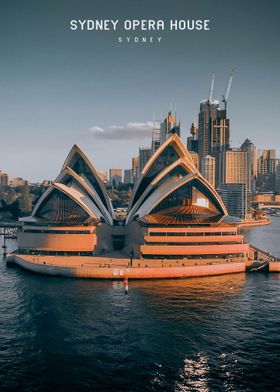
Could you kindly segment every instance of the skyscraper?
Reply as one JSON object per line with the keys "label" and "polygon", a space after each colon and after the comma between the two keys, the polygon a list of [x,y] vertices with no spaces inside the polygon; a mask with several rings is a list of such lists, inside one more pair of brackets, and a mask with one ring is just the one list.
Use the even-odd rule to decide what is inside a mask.
{"label": "skyscraper", "polygon": [[228,206],[230,214],[240,217],[243,219],[250,218],[251,210],[251,194],[252,190],[251,188],[252,184],[251,175],[251,165],[250,152],[239,149],[233,149],[226,151],[220,152],[219,157],[219,166],[218,185],[219,191],[224,202]]}
{"label": "skyscraper", "polygon": [[160,144],[163,144],[167,138],[171,135],[170,131],[175,127],[176,127],[176,119],[174,115],[173,116],[171,111],[170,110],[167,116],[160,125]]}
{"label": "skyscraper", "polygon": [[251,181],[250,162],[249,155],[247,151],[243,151],[239,149],[231,149],[233,150],[224,151],[219,154],[219,164],[218,185],[219,189],[222,185],[231,183],[242,184],[242,183],[247,185],[247,189],[250,193],[251,189]]}
{"label": "skyscraper", "polygon": [[[218,166],[220,166],[219,155],[221,151],[227,151],[230,147],[230,122],[227,116],[226,110],[220,108],[218,100],[205,100],[200,103],[198,134],[198,151],[200,158],[200,166],[202,163],[202,158],[208,155],[214,156],[216,159],[216,174],[219,171]],[[205,176],[202,166],[201,167],[202,176]]]}
{"label": "skyscraper", "polygon": [[198,150],[200,158],[209,154],[211,154],[211,139],[212,139],[211,135],[212,123],[216,118],[217,109],[219,105],[219,101],[215,100],[203,100],[200,104],[200,109],[198,119],[199,117],[198,130]]}
{"label": "skyscraper", "polygon": [[278,159],[277,158],[276,171],[276,175],[275,188],[275,192],[279,194],[280,194],[280,160]]}
{"label": "skyscraper", "polygon": [[190,130],[191,134],[192,135],[187,138],[187,147],[189,151],[194,151],[192,152],[198,153],[198,148],[197,131],[197,126],[195,121],[194,121],[191,126]]}
{"label": "skyscraper", "polygon": [[270,191],[275,191],[276,171],[276,164],[277,162],[275,149],[265,149],[259,152],[258,163],[258,172],[256,186],[257,190],[265,192]]}
{"label": "skyscraper", "polygon": [[124,184],[131,184],[132,182],[132,169],[125,169],[124,172]]}
{"label": "skyscraper", "polygon": [[192,159],[193,162],[198,170],[199,170],[199,156],[197,152],[191,151],[190,150],[190,155]]}
{"label": "skyscraper", "polygon": [[1,185],[4,186],[8,186],[10,182],[10,180],[8,174],[4,173],[1,175]]}
{"label": "skyscraper", "polygon": [[211,130],[211,151],[212,155],[221,151],[229,150],[230,146],[230,122],[227,117],[226,110],[218,107],[216,113],[216,120],[214,117],[211,125],[212,129]]}
{"label": "skyscraper", "polygon": [[139,148],[139,152],[138,169],[138,175],[140,175],[143,169],[150,158],[151,156],[151,148],[147,147],[141,147],[143,148]]}
{"label": "skyscraper", "polygon": [[248,161],[250,172],[251,184],[250,188],[252,192],[254,192],[256,187],[257,169],[258,162],[257,161],[257,150],[255,146],[252,142],[252,141],[247,138],[243,143],[240,148],[242,151],[246,151],[248,154]]}
{"label": "skyscraper", "polygon": [[258,163],[258,174],[265,175],[269,174],[273,174],[275,173],[276,165],[276,150],[274,149],[263,149],[265,150],[260,150],[259,154]]}
{"label": "skyscraper", "polygon": [[240,183],[229,183],[227,184],[223,184],[219,191],[218,191],[223,200],[226,207],[229,215],[238,217],[242,219],[251,218],[250,211],[251,204],[250,202],[250,198],[247,191],[247,185]]}
{"label": "skyscraper", "polygon": [[216,185],[216,158],[210,155],[206,155],[206,156],[202,158],[201,166],[204,173],[204,177],[215,189]]}
{"label": "skyscraper", "polygon": [[139,161],[139,157],[132,157],[132,182],[135,183],[138,175],[138,169]]}
{"label": "skyscraper", "polygon": [[118,186],[122,183],[123,179],[122,180],[123,174],[123,173],[122,169],[112,168],[110,170],[109,168],[110,182],[110,183],[113,187]]}
{"label": "skyscraper", "polygon": [[159,121],[154,121],[153,130],[152,138],[152,142],[151,146],[152,154],[158,149],[161,143],[160,144],[160,140],[161,126]]}

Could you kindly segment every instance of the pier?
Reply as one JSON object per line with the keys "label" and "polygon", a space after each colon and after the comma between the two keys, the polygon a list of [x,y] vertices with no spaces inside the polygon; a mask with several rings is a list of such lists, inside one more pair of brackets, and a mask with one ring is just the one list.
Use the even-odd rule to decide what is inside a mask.
{"label": "pier", "polygon": [[19,228],[23,225],[22,224],[17,222],[5,223],[1,222],[0,225],[0,236],[3,236],[4,239],[2,247],[3,251],[3,255],[5,258],[7,254],[7,250],[6,239],[15,239],[17,238],[17,234],[18,228]]}
{"label": "pier", "polygon": [[249,258],[247,262],[246,263],[246,271],[251,272],[280,272],[280,260],[276,257],[274,256],[270,253],[260,249],[252,245],[250,245],[249,252]]}
{"label": "pier", "polygon": [[16,239],[17,237],[17,233],[18,229],[22,227],[22,224],[18,223],[19,222],[11,223],[2,223],[1,221],[0,226],[0,235],[4,236],[4,238],[9,238]]}
{"label": "pier", "polygon": [[18,229],[22,227],[22,224],[17,222],[7,223],[0,222],[0,236],[4,236],[4,241],[5,243],[5,239],[16,239],[17,237],[17,235]]}

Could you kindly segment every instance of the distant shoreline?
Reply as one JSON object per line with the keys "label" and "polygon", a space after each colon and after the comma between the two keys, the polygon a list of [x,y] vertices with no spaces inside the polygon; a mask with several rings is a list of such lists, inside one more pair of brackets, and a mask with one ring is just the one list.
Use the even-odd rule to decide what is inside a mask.
{"label": "distant shoreline", "polygon": [[247,228],[263,226],[271,224],[271,219],[267,218],[262,218],[264,219],[254,220],[250,220],[241,222],[238,226],[240,228]]}

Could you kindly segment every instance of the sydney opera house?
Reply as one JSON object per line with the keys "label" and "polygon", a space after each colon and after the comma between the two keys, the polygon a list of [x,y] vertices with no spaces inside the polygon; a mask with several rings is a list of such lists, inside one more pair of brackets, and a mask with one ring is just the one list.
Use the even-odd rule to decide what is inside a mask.
{"label": "sydney opera house", "polygon": [[104,185],[91,162],[76,144],[67,157],[60,173],[52,185],[41,197],[35,206],[31,216],[22,218],[23,224],[22,230],[18,234],[18,250],[13,256],[15,262],[25,268],[37,272],[55,275],[101,278],[160,278],[214,275],[244,271],[250,247],[239,233],[237,219],[229,216],[220,197],[213,187],[201,176],[184,144],[176,134],[172,134],[153,155],[145,166],[134,187],[126,217],[116,217]]}

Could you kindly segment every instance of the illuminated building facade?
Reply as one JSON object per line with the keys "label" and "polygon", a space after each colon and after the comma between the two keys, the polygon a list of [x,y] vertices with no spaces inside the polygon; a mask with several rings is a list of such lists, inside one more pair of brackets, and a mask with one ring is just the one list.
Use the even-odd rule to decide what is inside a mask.
{"label": "illuminated building facade", "polygon": [[138,175],[138,169],[139,161],[139,157],[132,157],[132,182],[135,183]]}
{"label": "illuminated building facade", "polygon": [[267,149],[259,151],[258,164],[258,172],[256,184],[256,187],[259,192],[274,192],[276,183],[276,170],[277,164],[276,153],[275,149]]}
{"label": "illuminated building facade", "polygon": [[248,191],[251,191],[251,184],[252,186],[251,177],[250,160],[250,156],[247,151],[243,151],[239,149],[232,149],[227,151],[221,152],[219,159],[220,160],[219,169],[218,186],[220,187],[224,184],[237,183],[242,184],[246,184]]}
{"label": "illuminated building facade", "polygon": [[198,170],[199,170],[199,157],[198,153],[191,151],[189,152],[193,162]]}
{"label": "illuminated building facade", "polygon": [[30,217],[22,218],[23,228],[18,235],[18,252],[15,257],[18,263],[26,268],[45,273],[91,277],[118,278],[125,276],[136,278],[176,277],[210,275],[244,271],[249,251],[249,246],[238,232],[238,219],[229,216],[221,198],[209,182],[202,177],[183,143],[177,134],[172,134],[159,148],[145,165],[134,187],[126,216],[120,217],[115,214],[105,188],[94,167],[84,153],[75,145],[70,152],[58,177],[39,199]]}
{"label": "illuminated building facade", "polygon": [[204,178],[215,188],[216,184],[216,158],[210,155],[207,155],[202,158],[202,160],[201,167],[204,174]]}
{"label": "illuminated building facade", "polygon": [[[126,223],[130,227],[128,234],[130,250],[139,258],[154,260],[167,260],[171,262],[194,260],[199,263],[203,260],[221,262],[228,258],[237,262],[246,259],[248,252],[248,244],[244,243],[243,236],[238,233],[237,224],[238,219],[229,217],[223,202],[218,194],[208,181],[203,178],[194,164],[190,155],[178,135],[172,135],[156,152],[145,167],[134,188],[129,207]],[[136,245],[142,236],[143,241],[140,245]]]}

